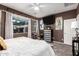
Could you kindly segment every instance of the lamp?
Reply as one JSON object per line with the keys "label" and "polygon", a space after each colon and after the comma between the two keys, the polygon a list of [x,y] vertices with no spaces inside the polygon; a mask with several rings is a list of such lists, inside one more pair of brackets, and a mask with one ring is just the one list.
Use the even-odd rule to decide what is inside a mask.
{"label": "lamp", "polygon": [[77,21],[75,21],[71,23],[71,27],[73,30],[74,28],[76,32],[76,36],[78,39],[78,33],[79,35],[78,31],[79,27],[79,22]]}

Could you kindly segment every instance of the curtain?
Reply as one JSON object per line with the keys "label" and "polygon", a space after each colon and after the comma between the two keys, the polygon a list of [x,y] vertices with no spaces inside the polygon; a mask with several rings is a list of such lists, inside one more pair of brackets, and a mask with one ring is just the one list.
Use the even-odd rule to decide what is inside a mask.
{"label": "curtain", "polygon": [[31,38],[31,33],[32,35],[31,30],[31,19],[29,19],[28,22],[28,37]]}
{"label": "curtain", "polygon": [[1,10],[0,12],[0,37],[1,35]]}
{"label": "curtain", "polygon": [[36,31],[39,36],[40,28],[40,20],[36,20],[36,24],[37,22],[36,27]]}
{"label": "curtain", "polygon": [[8,12],[6,12],[6,16],[5,29],[5,39],[8,39],[13,38],[13,25],[12,18],[12,14]]}

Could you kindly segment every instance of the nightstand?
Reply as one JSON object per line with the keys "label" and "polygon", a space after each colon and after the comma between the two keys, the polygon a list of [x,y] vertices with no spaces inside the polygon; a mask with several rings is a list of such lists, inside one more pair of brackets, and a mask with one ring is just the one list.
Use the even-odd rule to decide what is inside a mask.
{"label": "nightstand", "polygon": [[79,56],[79,36],[78,38],[74,37],[74,39],[72,41],[72,52],[73,56]]}

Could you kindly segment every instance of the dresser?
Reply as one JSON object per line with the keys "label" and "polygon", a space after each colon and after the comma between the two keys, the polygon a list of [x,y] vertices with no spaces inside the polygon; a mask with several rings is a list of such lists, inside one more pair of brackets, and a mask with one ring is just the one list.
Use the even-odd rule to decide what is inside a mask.
{"label": "dresser", "polygon": [[52,30],[44,30],[44,40],[47,42],[51,42],[52,40]]}

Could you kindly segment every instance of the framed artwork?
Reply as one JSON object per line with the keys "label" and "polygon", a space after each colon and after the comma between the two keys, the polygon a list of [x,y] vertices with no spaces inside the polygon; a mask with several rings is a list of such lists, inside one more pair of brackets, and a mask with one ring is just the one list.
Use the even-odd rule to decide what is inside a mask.
{"label": "framed artwork", "polygon": [[62,30],[63,24],[63,18],[61,17],[57,17],[55,21],[55,30]]}

